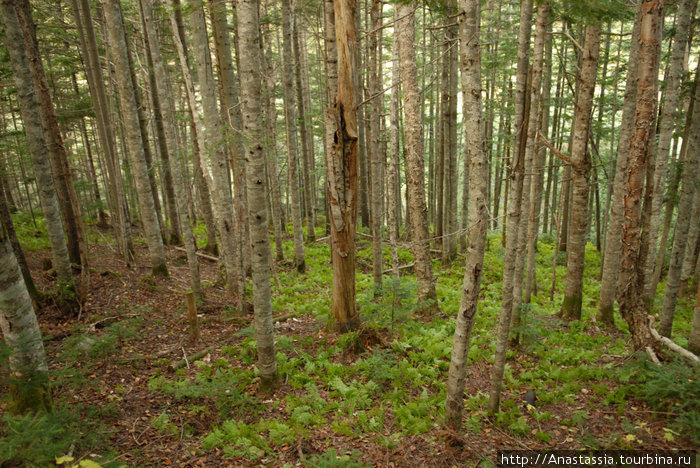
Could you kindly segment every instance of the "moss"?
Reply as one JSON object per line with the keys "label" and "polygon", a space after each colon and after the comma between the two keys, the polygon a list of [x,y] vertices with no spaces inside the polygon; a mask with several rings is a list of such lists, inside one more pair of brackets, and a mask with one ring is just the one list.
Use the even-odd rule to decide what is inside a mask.
{"label": "moss", "polygon": [[605,325],[612,326],[614,323],[614,307],[611,305],[599,309],[597,316],[597,321],[598,321]]}
{"label": "moss", "polygon": [[44,372],[42,378],[42,375],[35,376],[35,382],[31,379],[13,382],[9,386],[10,403],[8,408],[11,413],[16,414],[23,414],[29,412],[51,411],[52,403],[49,383],[47,377]]}
{"label": "moss", "polygon": [[299,273],[305,273],[306,269],[306,265],[305,261],[302,260],[299,264],[296,265],[296,268]]}
{"label": "moss", "polygon": [[157,276],[168,277],[169,275],[168,269],[166,264],[164,263],[159,263],[161,264],[154,265],[152,268],[152,274],[153,276]]}
{"label": "moss", "polygon": [[570,320],[581,320],[582,300],[582,295],[577,295],[575,296],[565,296],[562,304],[561,313],[562,318]]}

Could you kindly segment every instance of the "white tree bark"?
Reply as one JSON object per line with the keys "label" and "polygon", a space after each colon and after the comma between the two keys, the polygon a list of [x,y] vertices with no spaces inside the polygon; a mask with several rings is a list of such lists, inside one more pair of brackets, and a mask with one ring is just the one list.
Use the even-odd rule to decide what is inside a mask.
{"label": "white tree bark", "polygon": [[124,27],[119,0],[102,0],[106,26],[117,78],[117,88],[128,148],[128,152],[134,180],[136,187],[145,236],[151,260],[152,274],[168,276],[163,242],[148,174],[148,170],[145,157],[134,88],[131,79]]}
{"label": "white tree bark", "polygon": [[270,244],[266,205],[265,161],[263,149],[263,133],[261,99],[261,58],[258,10],[258,2],[254,0],[237,0],[239,42],[240,40],[239,74],[241,82],[242,117],[247,177],[248,212],[251,241],[255,323],[255,329],[258,357],[258,364],[263,384],[269,386],[273,384],[277,376],[277,364],[275,352],[270,283]]}
{"label": "white tree bark", "polygon": [[461,63],[465,117],[465,133],[470,159],[469,178],[470,176],[468,238],[467,255],[461,300],[457,318],[447,388],[446,417],[447,424],[457,431],[461,428],[464,390],[466,379],[466,367],[469,349],[470,338],[478,303],[489,219],[489,215],[486,200],[487,178],[488,172],[481,98],[482,93],[481,86],[479,27],[480,15],[479,0],[460,0],[460,17]]}
{"label": "white tree bark", "polygon": [[20,109],[39,192],[39,198],[46,223],[49,240],[51,247],[52,257],[58,280],[69,285],[73,283],[71,265],[52,174],[36,97],[30,73],[27,55],[24,49],[24,40],[16,11],[12,1],[2,0],[2,14],[5,26],[6,45],[9,53]]}

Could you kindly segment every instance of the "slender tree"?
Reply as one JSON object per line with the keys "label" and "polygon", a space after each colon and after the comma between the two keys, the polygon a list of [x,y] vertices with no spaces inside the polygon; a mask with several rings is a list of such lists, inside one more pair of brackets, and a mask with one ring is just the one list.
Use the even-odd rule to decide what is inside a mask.
{"label": "slender tree", "polygon": [[268,386],[273,384],[277,377],[277,365],[274,341],[274,330],[272,316],[270,281],[270,244],[266,206],[265,159],[264,160],[261,96],[261,55],[258,10],[258,0],[237,0],[238,28],[240,46],[240,70],[243,126],[247,179],[248,211],[252,257],[255,327],[259,368],[263,385]]}
{"label": "slender tree", "polygon": [[582,52],[579,86],[573,125],[573,141],[571,155],[572,179],[573,191],[570,230],[567,254],[567,271],[565,292],[561,310],[562,317],[575,321],[581,318],[583,290],[583,277],[585,257],[586,234],[588,230],[588,216],[589,183],[591,167],[590,155],[587,146],[591,122],[591,115],[599,53],[601,27],[598,19],[586,27],[585,42]]}
{"label": "slender tree", "polygon": [[105,15],[106,26],[116,73],[121,112],[125,129],[129,157],[137,191],[144,231],[151,260],[152,274],[168,276],[168,272],[162,236],[148,175],[148,168],[145,156],[137,106],[127,53],[126,40],[121,9],[118,0],[103,0],[102,4]]}
{"label": "slender tree", "polygon": [[470,159],[469,178],[470,176],[468,238],[467,255],[461,300],[457,318],[447,388],[446,419],[447,425],[457,431],[461,428],[467,360],[471,333],[478,303],[489,220],[488,207],[486,201],[487,157],[484,138],[481,96],[481,70],[479,30],[480,16],[480,0],[461,0],[460,4],[459,31],[461,46],[460,52],[466,128],[465,132]]}
{"label": "slender tree", "polygon": [[333,271],[332,313],[335,329],[342,333],[359,327],[359,317],[355,303],[355,238],[358,204],[358,127],[355,100],[356,47],[358,47],[356,25],[357,6],[354,0],[328,0],[324,3],[325,9],[326,47],[326,71],[329,101],[326,110],[326,135],[328,151],[326,155],[326,173],[331,233],[331,244]]}
{"label": "slender tree", "polygon": [[415,15],[413,3],[397,4],[399,19],[396,25],[396,39],[398,44],[399,62],[399,71],[401,78],[403,94],[405,130],[405,150],[408,208],[408,218],[411,234],[412,249],[414,254],[416,278],[418,282],[418,308],[426,312],[438,311],[438,307],[429,248],[428,213],[425,198],[424,138],[416,62],[414,37],[415,31]]}

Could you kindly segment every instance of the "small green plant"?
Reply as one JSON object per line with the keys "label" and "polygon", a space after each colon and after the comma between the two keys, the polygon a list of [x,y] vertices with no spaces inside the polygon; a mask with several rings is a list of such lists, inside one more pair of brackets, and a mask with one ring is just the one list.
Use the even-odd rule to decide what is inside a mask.
{"label": "small green plant", "polygon": [[368,468],[370,465],[363,463],[360,459],[362,454],[358,451],[354,450],[341,455],[334,448],[330,448],[324,453],[319,455],[315,455],[308,458],[304,457],[302,459],[306,464],[308,466],[312,466],[316,468]]}

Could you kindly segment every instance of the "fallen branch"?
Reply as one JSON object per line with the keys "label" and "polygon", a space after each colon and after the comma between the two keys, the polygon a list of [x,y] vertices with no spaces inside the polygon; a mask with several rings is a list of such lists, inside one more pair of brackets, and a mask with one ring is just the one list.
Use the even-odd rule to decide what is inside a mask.
{"label": "fallen branch", "polygon": [[[203,258],[213,261],[218,262],[219,258],[217,257],[202,253],[203,252],[195,251],[196,255]],[[180,251],[185,252],[187,251],[183,248],[178,246],[173,246],[174,249]]]}
{"label": "fallen branch", "polygon": [[[399,265],[398,271],[402,270],[412,268],[416,265],[414,263],[406,265],[400,266]],[[393,269],[383,270],[383,274],[391,274],[393,271]]]}
{"label": "fallen branch", "polygon": [[700,363],[700,358],[691,352],[680,346],[667,337],[661,336],[650,324],[650,330],[655,339],[659,341],[665,345],[670,349],[678,353],[682,356],[696,363]]}
{"label": "fallen branch", "polygon": [[646,346],[646,350],[652,362],[659,366],[662,364],[656,355],[656,354],[651,346]]}
{"label": "fallen branch", "polygon": [[187,365],[190,361],[193,362],[205,356],[209,353],[217,348],[217,346],[211,346],[204,349],[192,355],[187,359],[183,359],[175,362],[171,362],[171,363],[168,367],[169,371],[174,371]]}

